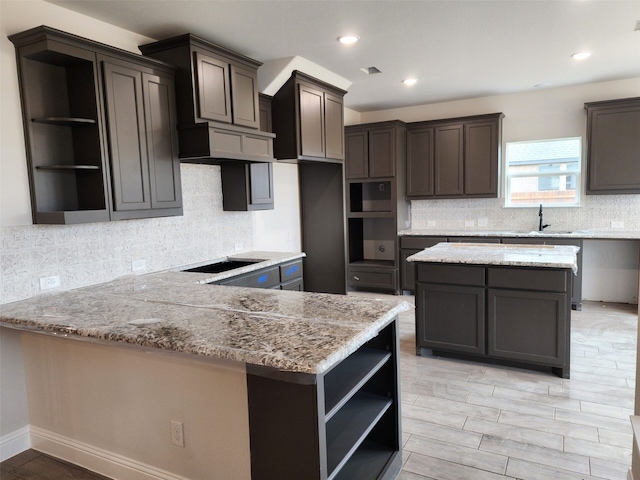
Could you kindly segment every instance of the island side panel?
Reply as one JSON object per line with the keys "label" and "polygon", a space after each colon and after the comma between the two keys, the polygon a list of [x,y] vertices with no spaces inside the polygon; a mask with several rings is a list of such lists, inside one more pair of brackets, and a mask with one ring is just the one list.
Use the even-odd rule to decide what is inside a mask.
{"label": "island side panel", "polygon": [[[244,364],[157,352],[142,351],[128,347],[87,343],[33,333],[22,333],[32,444],[34,449],[73,461],[95,471],[114,478],[158,478],[154,473],[170,474],[187,478],[225,478],[243,480],[251,480],[246,376]],[[170,420],[183,422],[185,448],[172,445],[170,437]]]}

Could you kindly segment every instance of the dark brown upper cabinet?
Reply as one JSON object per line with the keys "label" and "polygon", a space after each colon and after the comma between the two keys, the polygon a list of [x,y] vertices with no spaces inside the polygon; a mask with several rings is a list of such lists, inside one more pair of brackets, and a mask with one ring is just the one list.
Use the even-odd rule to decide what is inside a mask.
{"label": "dark brown upper cabinet", "polygon": [[182,208],[179,162],[177,158],[177,141],[175,103],[173,78],[165,73],[123,60],[99,55],[104,77],[104,87],[112,189],[112,219],[138,218],[148,216],[163,216],[163,212],[170,215],[173,210]]}
{"label": "dark brown upper cabinet", "polygon": [[435,198],[496,198],[498,194],[498,167],[500,158],[502,113],[413,123],[407,124],[406,194],[408,199]]}
{"label": "dark brown upper cabinet", "polygon": [[343,98],[345,91],[298,71],[293,71],[291,76],[274,96],[272,100],[272,113],[273,129],[276,136],[274,149],[276,158],[280,160],[297,161],[301,160],[339,162],[344,161],[344,125]]}
{"label": "dark brown upper cabinet", "polygon": [[179,162],[177,156],[176,122],[173,80],[174,69],[165,64],[45,26],[41,26],[8,37],[16,47],[24,125],[33,219],[37,224],[69,224],[182,214]]}
{"label": "dark brown upper cabinet", "polygon": [[[254,162],[250,163],[240,162],[223,162],[220,167],[221,171],[223,198],[223,211],[246,211],[274,209],[273,171],[272,162]],[[260,130],[265,131],[271,131],[271,97],[260,93],[259,97],[260,115]]]}
{"label": "dark brown upper cabinet", "polygon": [[587,194],[640,194],[640,97],[587,103],[585,107],[587,113]]}
{"label": "dark brown upper cabinet", "polygon": [[260,116],[257,77],[257,70],[262,63],[193,35],[185,34],[139,47],[143,54],[177,66],[176,85],[180,149],[179,153],[182,160],[200,163],[217,163],[227,160],[273,161],[273,134],[260,131]]}
{"label": "dark brown upper cabinet", "polygon": [[388,178],[395,177],[398,162],[404,162],[405,150],[405,123],[398,121],[364,124],[345,127],[345,136],[346,153],[345,158],[345,178],[349,179]]}

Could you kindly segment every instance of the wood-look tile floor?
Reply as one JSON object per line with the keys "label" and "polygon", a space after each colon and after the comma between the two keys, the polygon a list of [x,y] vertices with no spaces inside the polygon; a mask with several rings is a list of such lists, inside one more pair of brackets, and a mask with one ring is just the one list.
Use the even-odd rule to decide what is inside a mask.
{"label": "wood-look tile floor", "polygon": [[[546,373],[440,358],[415,356],[414,310],[403,313],[400,319],[402,407],[404,466],[398,480],[593,480],[598,479],[625,480],[631,459],[632,434],[628,415],[633,414],[636,350],[637,306],[584,302],[582,311],[572,313],[571,380],[564,380]],[[0,479],[5,480],[48,480],[71,479],[102,480],[106,478],[30,450],[0,464]],[[413,303],[413,297],[405,296],[405,300]],[[369,293],[357,293],[361,295],[382,296]]]}
{"label": "wood-look tile floor", "polygon": [[402,408],[404,464],[399,480],[504,480],[508,479],[547,480],[626,479],[631,462],[632,434],[629,418],[633,413],[635,385],[637,322],[637,305],[584,302],[582,311],[572,312],[571,379],[565,380],[548,373],[443,358],[415,356],[414,310],[403,313],[400,320]]}

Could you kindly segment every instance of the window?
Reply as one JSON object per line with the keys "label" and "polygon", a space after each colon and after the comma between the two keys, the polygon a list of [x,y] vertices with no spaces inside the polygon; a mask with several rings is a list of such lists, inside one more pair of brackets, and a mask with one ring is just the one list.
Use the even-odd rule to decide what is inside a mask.
{"label": "window", "polygon": [[581,147],[582,143],[581,137],[521,142],[507,142],[506,147],[506,167],[505,171],[506,185],[506,198],[505,207],[524,207],[537,206],[541,204],[545,206],[577,206],[580,202]]}

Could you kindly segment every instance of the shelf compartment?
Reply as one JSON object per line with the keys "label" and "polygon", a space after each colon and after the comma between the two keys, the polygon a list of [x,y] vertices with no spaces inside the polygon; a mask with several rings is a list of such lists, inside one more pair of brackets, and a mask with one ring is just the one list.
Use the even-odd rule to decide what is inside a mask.
{"label": "shelf compartment", "polygon": [[331,419],[326,425],[327,451],[327,463],[329,479],[348,461],[392,404],[393,399],[361,391],[352,397]]}
{"label": "shelf compartment", "polygon": [[[337,473],[332,480],[372,479],[378,479],[383,472],[392,470],[391,464],[401,455],[398,451],[387,445],[367,439],[360,446],[345,464]],[[401,468],[401,461],[398,461],[397,469]]]}
{"label": "shelf compartment", "polygon": [[325,380],[325,405],[326,415],[325,420],[328,421],[391,357],[391,353],[387,351],[371,348],[363,347],[349,357],[326,375]]}
{"label": "shelf compartment", "polygon": [[396,231],[395,219],[390,217],[377,217],[373,218],[348,218],[349,237],[348,242],[349,253],[348,260],[351,263],[362,261],[390,261],[395,266],[397,236]]}
{"label": "shelf compartment", "polygon": [[395,203],[392,200],[392,186],[391,181],[377,181],[375,182],[353,182],[349,183],[349,187],[350,213],[365,212],[394,212]]}

